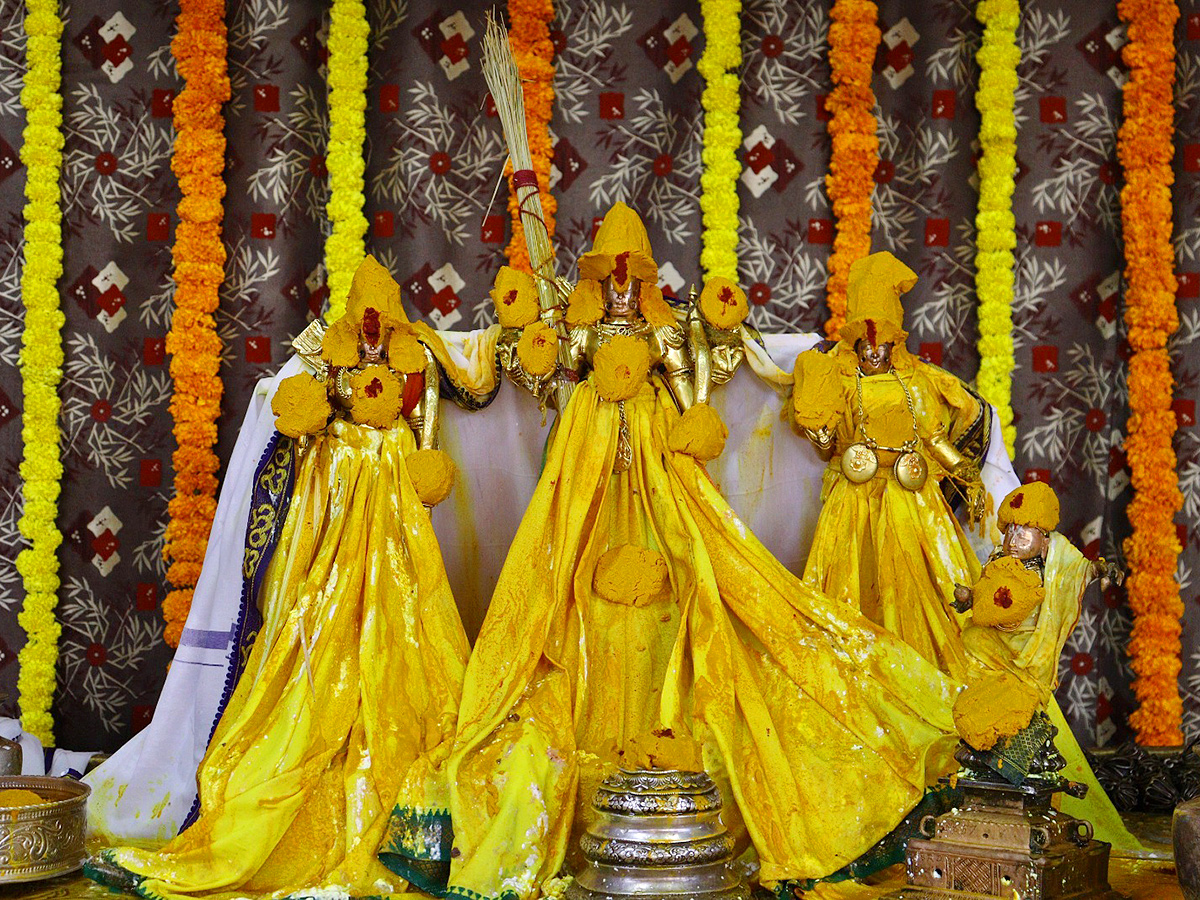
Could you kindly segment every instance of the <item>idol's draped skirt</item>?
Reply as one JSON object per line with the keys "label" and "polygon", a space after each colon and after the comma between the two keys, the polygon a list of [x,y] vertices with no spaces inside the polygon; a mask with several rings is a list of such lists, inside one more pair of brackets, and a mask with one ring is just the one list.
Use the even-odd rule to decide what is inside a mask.
{"label": "idol's draped skirt", "polygon": [[959,681],[964,680],[969,669],[961,640],[962,622],[950,606],[955,584],[974,585],[981,568],[936,480],[930,477],[919,491],[908,490],[897,481],[887,467],[869,481],[855,484],[842,475],[835,459],[824,475],[821,512],[805,568],[805,581],[831,598],[848,601],[866,617],[901,638],[928,660]]}
{"label": "idol's draped skirt", "polygon": [[[624,761],[631,741],[662,729],[694,736],[726,796],[727,820],[736,834],[754,843],[764,882],[824,876],[857,857],[891,829],[920,800],[929,782],[951,766],[953,683],[899,640],[867,621],[846,604],[834,604],[789,573],[744,526],[694,459],[667,451],[667,430],[678,415],[662,385],[649,385],[621,406],[601,400],[588,382],[578,386],[549,447],[543,474],[514,541],[467,671],[456,743],[446,769],[454,834],[448,893],[465,898],[531,897],[543,880],[557,873],[587,819],[591,795],[602,776]],[[631,590],[628,598],[604,599],[593,587],[594,566],[604,553],[626,543],[656,551],[665,557],[671,597],[657,600]],[[612,471],[625,430],[631,463],[623,473]],[[402,853],[384,854],[391,867],[407,872]]]}
{"label": "idol's draped skirt", "polygon": [[147,897],[281,895],[330,886],[357,895],[381,895],[404,889],[404,885],[376,857],[393,807],[444,812],[443,783],[425,777],[451,744],[468,649],[430,522],[407,474],[404,458],[416,448],[408,427],[379,430],[338,420],[303,449],[284,532],[260,593],[265,623],[199,770],[200,817],[194,824],[156,853],[127,847],[106,851],[106,859],[139,879],[138,891]]}

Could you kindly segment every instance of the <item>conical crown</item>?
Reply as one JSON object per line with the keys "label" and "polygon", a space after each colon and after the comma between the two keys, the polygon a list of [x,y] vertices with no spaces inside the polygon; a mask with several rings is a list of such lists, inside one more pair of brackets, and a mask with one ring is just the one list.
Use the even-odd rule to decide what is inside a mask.
{"label": "conical crown", "polygon": [[579,278],[600,281],[611,275],[618,287],[624,287],[632,277],[651,284],[657,284],[658,270],[645,226],[635,211],[622,202],[617,202],[607,213],[596,234],[592,250],[582,256],[579,261]]}
{"label": "conical crown", "polygon": [[899,298],[916,284],[918,277],[910,268],[886,250],[857,259],[850,267],[848,279],[848,321],[841,327],[840,338],[852,344],[863,338],[870,340],[873,344],[902,342],[906,336],[903,326],[903,309]]}
{"label": "conical crown", "polygon": [[404,324],[409,321],[403,307],[400,286],[386,269],[373,256],[368,254],[355,272],[348,297],[346,316],[356,323],[361,323],[366,309],[373,308],[383,315]]}

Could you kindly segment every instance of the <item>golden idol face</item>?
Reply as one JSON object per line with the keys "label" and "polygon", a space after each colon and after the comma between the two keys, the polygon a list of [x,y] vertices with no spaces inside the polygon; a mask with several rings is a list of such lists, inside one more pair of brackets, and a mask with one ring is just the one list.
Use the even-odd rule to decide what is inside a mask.
{"label": "golden idol face", "polygon": [[1004,554],[1023,561],[1045,555],[1048,545],[1048,535],[1036,527],[1012,524],[1006,528],[1003,539],[1002,550]]}
{"label": "golden idol face", "polygon": [[625,288],[621,289],[616,286],[610,275],[603,283],[603,287],[607,314],[612,317],[621,318],[627,318],[636,314],[638,310],[638,299],[640,288],[640,281],[635,278],[630,278]]}
{"label": "golden idol face", "polygon": [[855,345],[855,350],[859,363],[859,367],[865,376],[889,372],[892,367],[891,355],[893,346],[892,342],[886,342],[875,345],[864,339],[859,339]]}

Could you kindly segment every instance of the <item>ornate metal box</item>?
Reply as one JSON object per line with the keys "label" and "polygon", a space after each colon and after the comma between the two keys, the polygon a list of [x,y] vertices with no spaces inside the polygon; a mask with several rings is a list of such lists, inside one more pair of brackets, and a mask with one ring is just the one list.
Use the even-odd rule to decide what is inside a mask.
{"label": "ornate metal box", "polygon": [[749,900],[750,894],[745,883],[729,867],[734,843],[720,819],[722,802],[718,788],[706,773],[656,770],[620,770],[603,781],[593,801],[598,819],[581,838],[581,849],[588,862],[566,891],[566,900],[611,900],[695,897],[699,900]]}
{"label": "ornate metal box", "polygon": [[964,805],[940,816],[924,818],[920,827],[925,837],[910,840],[906,852],[907,887],[892,896],[909,900],[996,898],[1028,900],[1061,900],[1091,898],[1114,900],[1119,897],[1108,885],[1107,873],[1110,845],[1092,838],[1092,825],[1053,809],[1051,799],[1058,787],[1051,784],[1026,784],[1019,787],[993,781],[961,779],[957,782],[964,792]]}

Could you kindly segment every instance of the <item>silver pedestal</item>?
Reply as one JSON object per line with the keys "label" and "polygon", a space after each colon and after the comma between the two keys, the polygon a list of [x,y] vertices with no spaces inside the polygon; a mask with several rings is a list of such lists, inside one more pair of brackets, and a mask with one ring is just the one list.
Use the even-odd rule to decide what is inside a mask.
{"label": "silver pedestal", "polygon": [[750,900],[749,887],[730,868],[735,843],[720,819],[722,801],[718,788],[706,773],[662,770],[620,770],[603,781],[593,801],[598,819],[581,838],[580,847],[588,863],[566,890],[566,900],[624,900],[628,898],[697,898],[701,900]]}

